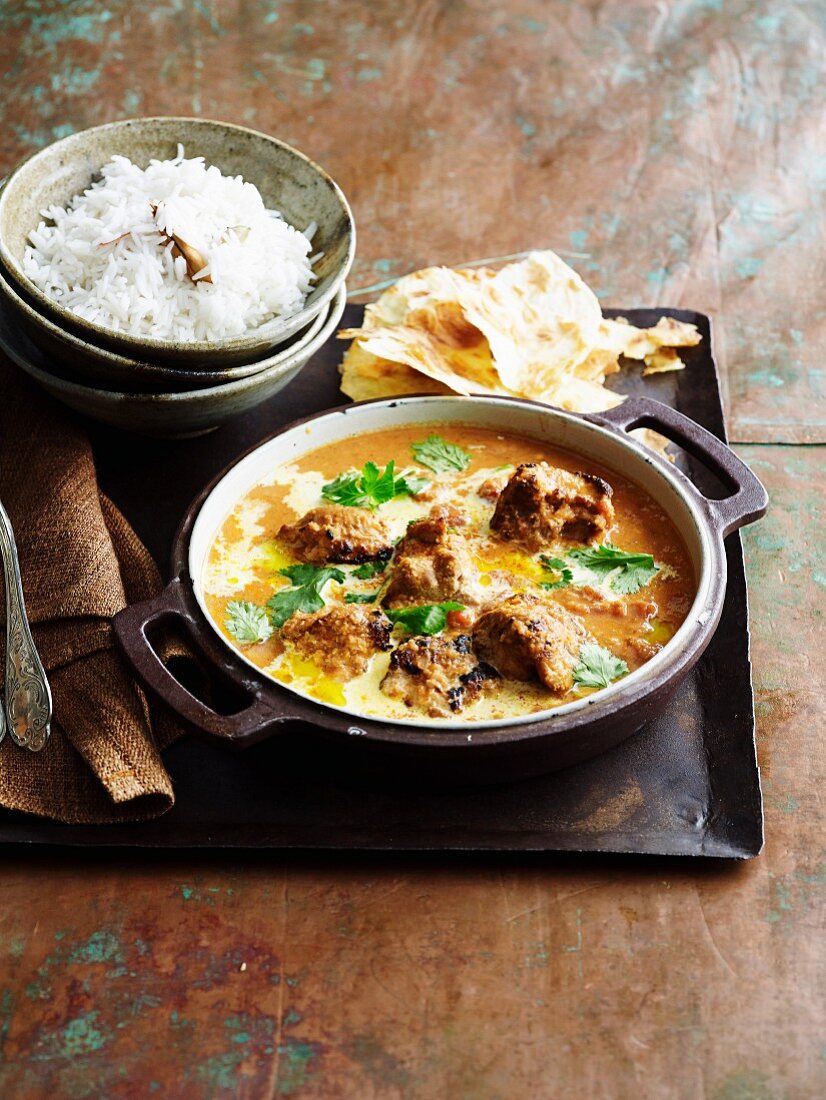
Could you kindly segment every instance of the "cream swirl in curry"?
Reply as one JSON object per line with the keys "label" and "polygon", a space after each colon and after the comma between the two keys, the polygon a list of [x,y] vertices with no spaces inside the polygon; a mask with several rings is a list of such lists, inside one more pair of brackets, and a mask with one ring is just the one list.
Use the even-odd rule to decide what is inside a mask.
{"label": "cream swirl in curry", "polygon": [[696,586],[688,553],[673,524],[650,496],[626,478],[529,438],[454,424],[403,427],[365,434],[318,449],[276,469],[238,502],[213,541],[202,578],[207,608],[227,641],[272,678],[326,704],[376,718],[502,720],[543,711],[608,686],[651,659],[683,623]]}

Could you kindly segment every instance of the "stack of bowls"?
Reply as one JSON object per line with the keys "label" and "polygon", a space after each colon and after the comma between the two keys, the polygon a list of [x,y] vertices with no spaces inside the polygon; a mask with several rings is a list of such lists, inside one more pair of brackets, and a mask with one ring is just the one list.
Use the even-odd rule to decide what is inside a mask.
{"label": "stack of bowls", "polygon": [[[115,427],[164,436],[199,435],[261,403],[287,385],[336,330],[346,301],[345,281],[356,247],[352,215],[340,189],[321,168],[290,146],[261,133],[215,121],[185,118],[149,118],[122,121],[86,130],[51,145],[22,163],[6,180],[0,192],[0,350],[55,397],[77,411]],[[41,210],[53,205],[65,206],[72,197],[86,190],[113,155],[125,156],[143,168],[152,160],[174,158],[179,142],[189,157],[202,156],[226,175],[240,175],[257,186],[268,208],[277,210],[298,230],[316,222],[312,251],[323,254],[313,267],[316,279],[301,311],[266,323],[242,336],[205,343],[183,343],[114,331],[80,317],[40,291],[24,274],[23,259],[28,235],[42,220]]]}

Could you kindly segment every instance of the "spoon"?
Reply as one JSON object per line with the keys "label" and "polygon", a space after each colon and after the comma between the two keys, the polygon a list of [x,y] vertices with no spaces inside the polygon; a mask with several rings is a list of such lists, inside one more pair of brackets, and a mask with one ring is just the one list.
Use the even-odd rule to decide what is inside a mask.
{"label": "spoon", "polygon": [[[17,550],[9,517],[0,502],[0,551],[5,579],[7,629],[5,691],[5,709],[8,731],[15,743],[34,752],[42,750],[49,738],[52,713],[51,693],[45,671],[33,641],[26,613]],[[0,707],[0,741],[7,730]]]}

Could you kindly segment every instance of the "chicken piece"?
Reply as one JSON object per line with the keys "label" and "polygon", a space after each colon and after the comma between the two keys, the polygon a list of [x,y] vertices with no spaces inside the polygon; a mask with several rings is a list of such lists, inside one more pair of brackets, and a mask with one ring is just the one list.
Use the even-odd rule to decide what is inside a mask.
{"label": "chicken piece", "polygon": [[412,523],[396,548],[392,576],[383,600],[386,607],[403,607],[452,600],[468,605],[480,604],[490,594],[481,584],[463,528],[468,524],[467,516],[452,507],[434,507],[428,516]]}
{"label": "chicken piece", "polygon": [[550,691],[560,695],[573,686],[572,671],[578,660],[580,648],[588,636],[576,617],[557,604],[528,593],[520,593],[495,602],[484,608],[476,623],[473,633],[473,643],[478,655],[506,678],[527,681],[538,677]]}
{"label": "chicken piece", "polygon": [[614,518],[611,486],[596,475],[584,473],[571,473],[543,462],[523,464],[518,467],[499,496],[490,526],[501,538],[516,541],[532,554],[550,548],[559,542],[579,544],[596,542],[610,529]]}
{"label": "chicken piece", "polygon": [[341,681],[346,681],[363,673],[375,653],[393,648],[390,641],[392,625],[383,612],[360,605],[330,605],[312,614],[298,613],[288,620],[282,629],[282,637],[291,642],[301,656],[311,661],[325,673]]}
{"label": "chicken piece", "polygon": [[276,536],[303,562],[314,563],[361,563],[372,560],[387,560],[392,556],[393,544],[387,524],[368,509],[345,506],[328,505],[312,509],[294,524],[282,525]]}
{"label": "chicken piece", "polygon": [[498,673],[488,665],[478,662],[472,650],[470,636],[463,634],[452,638],[440,637],[415,637],[403,643],[393,651],[388,671],[381,683],[381,688],[387,695],[401,700],[409,707],[424,711],[431,717],[448,717],[461,711],[464,706],[478,698],[487,685],[498,678]]}
{"label": "chicken piece", "polygon": [[492,502],[497,500],[509,480],[509,475],[504,472],[493,474],[478,487],[477,494],[484,499]]}

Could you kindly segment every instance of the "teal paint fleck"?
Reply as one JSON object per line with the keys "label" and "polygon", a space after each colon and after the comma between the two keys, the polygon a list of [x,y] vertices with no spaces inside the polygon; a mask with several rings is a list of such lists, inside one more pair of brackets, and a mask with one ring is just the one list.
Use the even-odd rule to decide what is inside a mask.
{"label": "teal paint fleck", "polygon": [[536,132],[536,127],[526,119],[524,117],[517,115],[516,118],[516,122],[524,136],[528,138],[535,136]]}
{"label": "teal paint fleck", "polygon": [[303,1016],[291,1007],[284,1016],[283,1019],[283,1027],[289,1027],[294,1026],[302,1020]]}
{"label": "teal paint fleck", "polygon": [[0,1056],[2,1056],[3,1049],[9,1032],[12,1018],[13,1008],[13,995],[11,989],[5,988],[0,999]]}
{"label": "teal paint fleck", "polygon": [[695,7],[699,10],[712,11],[716,12],[722,10],[722,0],[695,0]]}
{"label": "teal paint fleck", "polygon": [[747,278],[754,277],[759,271],[762,265],[762,260],[756,257],[744,257],[736,262],[735,269],[740,278]]}
{"label": "teal paint fleck", "polygon": [[104,25],[112,20],[113,14],[107,11],[90,14],[68,15],[65,7],[58,6],[56,12],[34,16],[32,20],[32,30],[34,37],[52,49],[61,42],[80,40],[92,43],[102,42]]}
{"label": "teal paint fleck", "polygon": [[310,79],[316,81],[321,80],[325,77],[326,69],[326,64],[324,60],[317,58],[312,58],[307,61],[306,68],[307,73]]}
{"label": "teal paint fleck", "polygon": [[137,113],[140,109],[142,101],[142,94],[133,90],[127,90],[124,95],[122,101],[123,110],[128,114],[133,115]]}
{"label": "teal paint fleck", "polygon": [[582,251],[586,248],[589,237],[589,232],[586,230],[575,230],[570,233],[569,240],[572,248],[578,251]]}
{"label": "teal paint fleck", "polygon": [[529,32],[538,34],[547,30],[547,24],[531,17],[523,16],[518,18],[518,23],[521,28]]}
{"label": "teal paint fleck", "polygon": [[777,14],[766,14],[755,19],[755,24],[760,30],[764,31],[768,34],[772,34],[777,31],[781,24],[781,16]]}
{"label": "teal paint fleck", "polygon": [[145,941],[139,938],[135,940],[135,946],[140,956],[145,957],[149,955],[151,950],[150,945]]}
{"label": "teal paint fleck", "polygon": [[646,75],[646,69],[640,66],[631,66],[621,62],[615,66],[611,79],[611,84],[615,86],[622,86],[631,83],[644,83]]}
{"label": "teal paint fleck", "polygon": [[193,888],[186,886],[181,886],[181,892],[183,897],[186,902],[191,899],[193,895]]}
{"label": "teal paint fleck", "polygon": [[379,68],[372,68],[368,67],[359,70],[356,75],[357,80],[361,82],[371,82],[380,79],[383,75],[383,70]]}
{"label": "teal paint fleck", "polygon": [[804,341],[804,335],[802,331],[795,329],[790,329],[789,334],[794,342],[798,346],[802,345]]}
{"label": "teal paint fleck", "polygon": [[318,1056],[318,1052],[314,1045],[303,1041],[295,1040],[289,1040],[277,1048],[280,1057],[278,1079],[276,1083],[276,1091],[279,1096],[291,1096],[310,1083],[314,1071],[313,1061]]}
{"label": "teal paint fleck", "polygon": [[23,937],[13,937],[9,942],[9,953],[12,958],[19,958],[25,953],[26,942]]}
{"label": "teal paint fleck", "polygon": [[271,24],[278,21],[280,17],[278,11],[269,11],[266,15],[264,20],[265,24]]}
{"label": "teal paint fleck", "polygon": [[108,931],[101,931],[92,934],[86,942],[71,950],[68,956],[68,963],[98,963],[110,961],[123,962],[123,957],[117,937]]}
{"label": "teal paint fleck", "polygon": [[211,10],[206,5],[202,0],[193,0],[193,6],[196,10],[208,24],[213,33],[217,36],[223,36],[225,32]]}
{"label": "teal paint fleck", "polygon": [[94,69],[86,70],[76,67],[70,67],[61,72],[60,71],[52,73],[50,80],[52,91],[69,95],[86,95],[95,87],[101,76],[102,66]]}
{"label": "teal paint fleck", "polygon": [[393,268],[395,264],[395,261],[388,259],[380,259],[375,261],[373,265],[375,269],[384,273],[389,273]]}
{"label": "teal paint fleck", "polygon": [[767,368],[751,372],[748,376],[748,381],[751,385],[758,386],[766,386],[774,388],[782,388],[785,384],[785,379],[775,371]]}
{"label": "teal paint fleck", "polygon": [[717,1088],[711,1093],[710,1100],[777,1100],[777,1095],[770,1086],[766,1075],[761,1072],[749,1069],[744,1071],[737,1071],[729,1074]]}
{"label": "teal paint fleck", "polygon": [[826,574],[818,572],[812,572],[812,578],[815,583],[824,588],[826,588]]}
{"label": "teal paint fleck", "polygon": [[35,1051],[29,1056],[36,1061],[68,1061],[101,1050],[106,1044],[106,1038],[96,1025],[99,1014],[96,1010],[79,1016],[68,1022],[64,1027],[44,1034],[37,1044]]}

